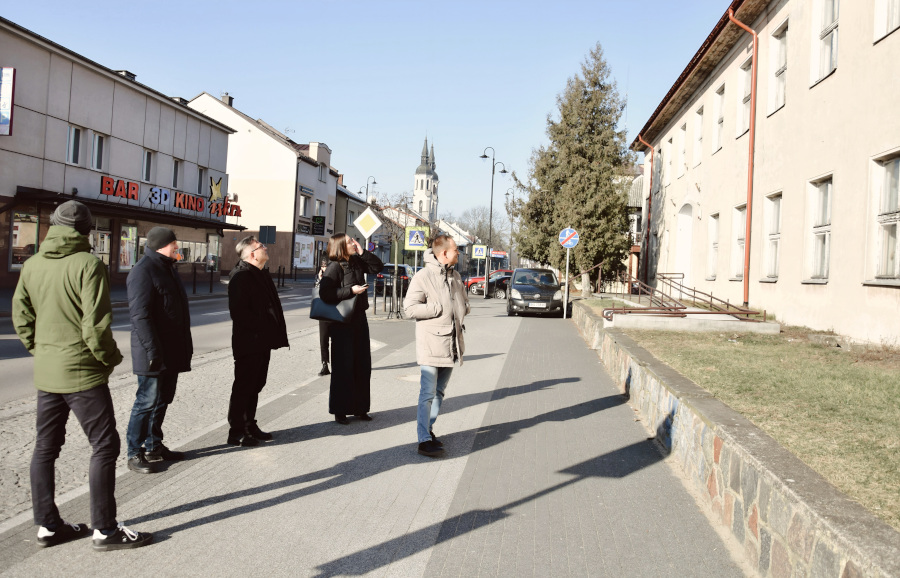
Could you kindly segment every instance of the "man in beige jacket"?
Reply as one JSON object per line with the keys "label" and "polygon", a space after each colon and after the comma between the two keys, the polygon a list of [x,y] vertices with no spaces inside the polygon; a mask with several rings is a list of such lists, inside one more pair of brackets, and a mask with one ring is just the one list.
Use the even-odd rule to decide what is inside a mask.
{"label": "man in beige jacket", "polygon": [[443,445],[431,430],[439,413],[444,394],[455,362],[463,363],[464,344],[463,335],[465,316],[470,310],[466,291],[459,274],[454,268],[458,260],[458,251],[455,241],[447,235],[439,235],[433,240],[432,245],[424,254],[424,267],[412,279],[403,303],[406,316],[416,321],[417,362],[421,368],[420,389],[417,417],[418,453],[430,457],[437,457],[444,453]]}

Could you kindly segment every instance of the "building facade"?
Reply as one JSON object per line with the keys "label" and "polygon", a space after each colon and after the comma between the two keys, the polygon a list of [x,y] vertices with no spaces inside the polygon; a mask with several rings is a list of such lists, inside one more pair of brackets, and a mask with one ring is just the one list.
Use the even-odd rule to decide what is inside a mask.
{"label": "building facade", "polygon": [[436,168],[433,143],[429,152],[427,137],[426,136],[421,155],[421,161],[415,172],[412,210],[432,224],[438,220],[438,192],[439,178],[435,170]]}
{"label": "building facade", "polygon": [[234,98],[226,93],[219,98],[203,92],[189,102],[190,107],[233,127],[236,131],[229,139],[229,164],[230,190],[234,198],[240,201],[244,216],[230,222],[247,227],[245,232],[227,231],[222,259],[222,270],[229,270],[239,261],[233,247],[244,236],[251,234],[258,236],[263,228],[274,228],[274,242],[267,242],[270,256],[269,268],[274,271],[280,267],[289,272],[292,267],[304,270],[312,269],[318,264],[318,256],[334,229],[334,214],[338,173],[331,166],[331,149],[323,143],[298,144],[261,119],[255,119],[234,108]]}
{"label": "building facade", "polygon": [[343,232],[355,239],[362,244],[365,240],[364,235],[354,226],[354,221],[366,210],[367,206],[361,194],[354,194],[339,183],[337,186],[337,192],[335,210],[334,232],[339,233]]}
{"label": "building facade", "polygon": [[900,91],[900,3],[896,0],[736,0],[731,3],[735,18],[758,34],[755,81],[753,38],[725,14],[640,132],[632,147],[645,152],[644,206],[641,278],[653,283],[658,273],[684,273],[685,284],[726,299],[775,313],[780,322],[836,332],[864,342],[896,342],[900,332],[900,261],[897,256],[900,221],[900,117],[897,113],[897,95]]}
{"label": "building facade", "polygon": [[107,68],[0,17],[0,66],[15,71],[10,134],[0,135],[0,260],[0,286],[15,286],[23,262],[36,252],[49,227],[49,216],[59,203],[74,199],[90,206],[94,220],[90,238],[93,253],[108,266],[112,283],[121,284],[142,253],[146,232],[160,224],[175,230],[181,247],[179,270],[187,277],[194,268],[217,277],[221,235],[228,211],[240,208],[224,208],[221,199],[228,195],[227,155],[230,127],[188,108],[184,99],[171,98],[137,82],[134,74]]}

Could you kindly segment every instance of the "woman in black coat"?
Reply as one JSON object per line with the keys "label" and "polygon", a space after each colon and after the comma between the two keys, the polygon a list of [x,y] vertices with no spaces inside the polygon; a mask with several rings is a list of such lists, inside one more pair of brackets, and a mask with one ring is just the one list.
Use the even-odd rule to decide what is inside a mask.
{"label": "woman in black coat", "polygon": [[336,304],[344,300],[356,298],[350,323],[333,323],[330,327],[332,369],[329,400],[329,412],[335,416],[335,421],[344,425],[350,423],[346,415],[354,415],[369,422],[371,359],[369,332],[365,311],[369,308],[365,274],[375,274],[381,271],[383,264],[377,257],[361,248],[358,242],[343,233],[339,233],[332,236],[328,244],[328,255],[330,262],[321,281],[320,298],[327,303]]}

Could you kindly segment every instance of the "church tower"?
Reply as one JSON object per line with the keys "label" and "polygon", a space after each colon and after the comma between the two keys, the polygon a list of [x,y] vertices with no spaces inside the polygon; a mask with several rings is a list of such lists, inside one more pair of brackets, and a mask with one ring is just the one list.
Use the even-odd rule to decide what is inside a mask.
{"label": "church tower", "polygon": [[438,215],[438,190],[439,178],[435,170],[435,164],[433,142],[429,152],[428,142],[426,136],[421,155],[421,161],[415,173],[415,180],[412,209],[431,223],[437,221]]}

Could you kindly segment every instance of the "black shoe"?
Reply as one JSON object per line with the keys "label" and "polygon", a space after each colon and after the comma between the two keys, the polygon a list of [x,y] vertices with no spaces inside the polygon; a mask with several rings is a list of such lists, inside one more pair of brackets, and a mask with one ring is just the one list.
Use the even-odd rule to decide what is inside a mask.
{"label": "black shoe", "polygon": [[87,524],[72,524],[62,521],[55,531],[51,532],[42,526],[38,531],[37,544],[41,547],[50,547],[84,537],[88,536],[91,532]]}
{"label": "black shoe", "polygon": [[345,416],[347,415],[339,414],[335,414],[335,421],[340,424],[345,425],[349,425],[349,419]]}
{"label": "black shoe", "polygon": [[161,444],[160,446],[151,450],[145,452],[145,457],[148,462],[171,461],[181,461],[185,459],[185,455],[183,452],[173,451]]}
{"label": "black shoe", "polygon": [[143,474],[151,474],[156,472],[155,468],[147,461],[145,454],[142,452],[128,459],[127,465],[129,469],[135,472]]}
{"label": "black shoe", "polygon": [[329,370],[327,362],[323,362],[322,364],[322,368],[318,374],[319,376],[323,376],[328,375],[331,373]]}
{"label": "black shoe", "polygon": [[432,440],[427,441],[423,442],[418,445],[418,453],[430,457],[436,457],[441,455],[444,453],[444,449]]}
{"label": "black shoe", "polygon": [[248,426],[247,429],[249,434],[254,438],[261,441],[269,441],[273,440],[273,436],[271,433],[262,431],[255,422],[254,424]]}
{"label": "black shoe", "polygon": [[260,441],[250,434],[246,434],[240,437],[234,436],[229,435],[227,439],[227,444],[236,446],[249,447],[255,447],[260,445]]}
{"label": "black shoe", "polygon": [[436,437],[432,429],[429,433],[430,433],[431,437],[431,439],[438,447],[443,448],[444,444]]}
{"label": "black shoe", "polygon": [[137,548],[148,545],[152,542],[152,534],[143,532],[136,532],[129,529],[120,522],[114,533],[110,535],[105,535],[99,530],[94,530],[93,541],[93,549],[99,551],[106,551],[122,549],[130,549]]}
{"label": "black shoe", "polygon": [[372,421],[373,418],[366,413],[362,413],[364,414],[357,414],[356,417],[363,421]]}

